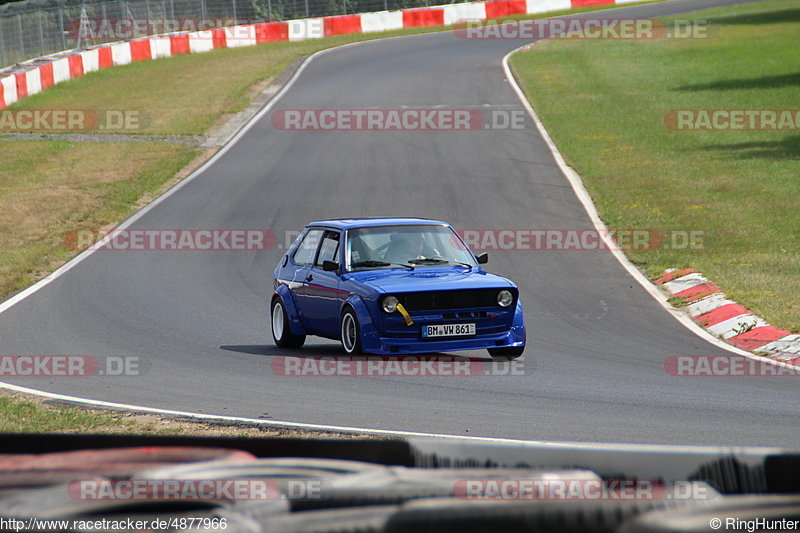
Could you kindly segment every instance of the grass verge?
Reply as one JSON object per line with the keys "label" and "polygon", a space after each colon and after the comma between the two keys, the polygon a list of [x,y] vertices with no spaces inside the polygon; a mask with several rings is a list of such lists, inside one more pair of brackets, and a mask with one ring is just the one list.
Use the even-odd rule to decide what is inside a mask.
{"label": "grass verge", "polygon": [[0,411],[3,415],[0,419],[0,433],[40,433],[56,431],[86,430],[103,432],[128,426],[121,417],[107,412],[97,412],[71,407],[44,407],[37,402],[8,396],[0,398]]}
{"label": "grass verge", "polygon": [[318,438],[390,438],[367,434],[341,433],[260,426],[237,423],[208,421],[152,414],[116,411],[73,405],[47,400],[40,397],[20,394],[0,389],[0,433],[46,433],[51,432],[74,433],[111,434],[208,435],[230,437],[280,437],[293,438],[314,436]]}
{"label": "grass verge", "polygon": [[800,109],[800,74],[796,73],[800,53],[796,46],[800,11],[792,0],[772,0],[701,11],[674,19],[706,20],[707,38],[637,41],[601,41],[557,40],[544,42],[512,57],[511,66],[563,156],[581,175],[604,221],[613,229],[649,229],[669,232],[702,231],[702,248],[669,242],[659,249],[631,251],[627,255],[653,278],[669,267],[692,267],[706,274],[731,297],[775,325],[800,332],[800,211],[797,207],[800,194],[800,136],[797,131],[693,131],[668,129],[664,117],[672,109]]}
{"label": "grass verge", "polygon": [[0,141],[3,152],[3,162],[0,166],[0,294],[7,294],[38,279],[75,253],[65,238],[69,231],[79,228],[101,228],[114,224],[127,215],[142,197],[154,193],[197,154],[197,150],[183,145],[147,143],[77,143],[61,141]]}

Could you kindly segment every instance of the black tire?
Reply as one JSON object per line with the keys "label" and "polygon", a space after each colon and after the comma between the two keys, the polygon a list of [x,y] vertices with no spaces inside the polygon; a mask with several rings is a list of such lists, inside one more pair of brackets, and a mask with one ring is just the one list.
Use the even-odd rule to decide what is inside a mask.
{"label": "black tire", "polygon": [[299,348],[305,343],[306,335],[296,335],[292,334],[289,325],[288,317],[285,310],[284,305],[280,297],[275,297],[272,302],[271,309],[271,326],[273,339],[277,347],[286,348]]}
{"label": "black tire", "polygon": [[340,322],[340,340],[345,353],[349,355],[362,355],[362,347],[360,333],[360,328],[355,310],[348,306],[343,313]]}
{"label": "black tire", "polygon": [[500,360],[508,360],[515,359],[521,356],[525,349],[525,345],[521,346],[513,347],[491,348],[487,348],[489,353],[493,358]]}

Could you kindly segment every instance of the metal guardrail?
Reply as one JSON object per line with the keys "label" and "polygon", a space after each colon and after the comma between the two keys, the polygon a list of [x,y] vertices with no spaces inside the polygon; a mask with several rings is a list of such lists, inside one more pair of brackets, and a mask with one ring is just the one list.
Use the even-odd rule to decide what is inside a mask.
{"label": "metal guardrail", "polygon": [[0,6],[0,69],[31,59],[59,52],[105,43],[176,31],[189,31],[256,22],[276,21],[410,8],[428,6],[428,0],[110,0],[105,2],[72,0],[28,0]]}

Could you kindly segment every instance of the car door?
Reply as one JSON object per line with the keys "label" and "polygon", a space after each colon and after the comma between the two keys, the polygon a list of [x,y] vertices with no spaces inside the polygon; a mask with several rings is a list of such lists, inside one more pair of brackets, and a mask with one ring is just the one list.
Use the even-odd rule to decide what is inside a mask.
{"label": "car door", "polygon": [[340,278],[339,271],[326,271],[322,269],[324,261],[340,262],[340,246],[341,236],[339,231],[331,230],[326,230],[322,238],[317,255],[313,264],[307,272],[304,278],[303,293],[301,297],[304,318],[307,322],[303,324],[311,331],[315,331],[319,335],[337,339],[339,335],[339,312],[343,291],[339,290]]}
{"label": "car door", "polygon": [[293,272],[289,287],[298,315],[305,326],[303,303],[303,294],[305,289],[306,279],[313,264],[324,230],[319,228],[312,228],[302,237],[299,244],[290,257],[289,264]]}

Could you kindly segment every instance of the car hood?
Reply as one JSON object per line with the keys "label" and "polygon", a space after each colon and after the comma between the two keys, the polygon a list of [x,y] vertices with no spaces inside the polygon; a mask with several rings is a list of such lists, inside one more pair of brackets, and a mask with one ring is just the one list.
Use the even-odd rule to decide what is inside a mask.
{"label": "car hood", "polygon": [[418,267],[414,270],[387,269],[358,272],[349,274],[350,278],[357,282],[362,283],[382,292],[408,292],[465,289],[475,289],[499,287],[514,287],[515,285],[506,278],[477,269],[469,270],[458,267],[434,267],[422,268]]}

